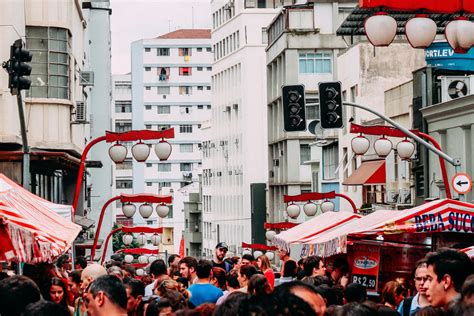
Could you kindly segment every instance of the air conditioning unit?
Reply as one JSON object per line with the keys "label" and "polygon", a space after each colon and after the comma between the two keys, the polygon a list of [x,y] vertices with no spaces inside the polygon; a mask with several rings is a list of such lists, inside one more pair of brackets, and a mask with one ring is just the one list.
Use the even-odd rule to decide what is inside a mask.
{"label": "air conditioning unit", "polygon": [[75,122],[86,122],[86,106],[84,102],[85,101],[76,101],[75,116]]}
{"label": "air conditioning unit", "polygon": [[82,86],[94,86],[94,72],[90,71],[80,71],[79,73],[79,77],[80,81],[79,84]]}
{"label": "air conditioning unit", "polygon": [[442,102],[446,102],[457,98],[466,96],[474,93],[474,75],[469,76],[440,76],[439,78],[441,81],[441,98]]}

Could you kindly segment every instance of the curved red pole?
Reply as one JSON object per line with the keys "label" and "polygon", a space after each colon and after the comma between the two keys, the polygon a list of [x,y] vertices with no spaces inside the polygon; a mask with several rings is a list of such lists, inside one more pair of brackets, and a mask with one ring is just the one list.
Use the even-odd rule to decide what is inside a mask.
{"label": "curved red pole", "polygon": [[[102,253],[101,264],[102,265],[105,259],[105,257],[107,250],[108,244],[111,236],[118,231],[120,231],[122,230],[122,226],[111,231],[107,236],[104,247],[103,249],[104,249]],[[91,258],[92,260],[94,259],[92,258]]]}
{"label": "curved red pole", "polygon": [[353,213],[358,214],[358,211],[356,206],[354,202],[349,196],[342,194],[339,193],[335,193],[335,196],[343,198],[349,202],[353,210]]}
{"label": "curved red pole", "polygon": [[107,208],[111,203],[121,198],[121,196],[120,195],[112,198],[107,201],[102,207],[97,228],[94,239],[94,241],[91,252],[91,261],[94,261],[95,254],[99,236],[101,227],[102,225],[104,215]]}

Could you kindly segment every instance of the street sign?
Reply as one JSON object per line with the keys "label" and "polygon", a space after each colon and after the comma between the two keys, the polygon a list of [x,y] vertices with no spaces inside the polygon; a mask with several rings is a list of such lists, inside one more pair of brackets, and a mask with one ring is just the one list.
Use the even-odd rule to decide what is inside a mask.
{"label": "street sign", "polygon": [[452,185],[454,190],[459,194],[465,194],[471,191],[472,187],[472,180],[470,176],[466,173],[456,173],[452,179]]}

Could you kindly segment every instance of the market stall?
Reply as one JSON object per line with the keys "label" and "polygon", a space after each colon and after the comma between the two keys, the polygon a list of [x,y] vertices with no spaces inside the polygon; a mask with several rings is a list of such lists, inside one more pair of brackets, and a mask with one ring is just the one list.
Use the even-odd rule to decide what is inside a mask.
{"label": "market stall", "polygon": [[20,186],[2,174],[0,174],[0,261],[14,261],[28,263],[51,262],[71,247],[72,243],[81,230],[80,226],[75,224],[70,220],[72,212],[72,206],[54,204],[35,195]]}

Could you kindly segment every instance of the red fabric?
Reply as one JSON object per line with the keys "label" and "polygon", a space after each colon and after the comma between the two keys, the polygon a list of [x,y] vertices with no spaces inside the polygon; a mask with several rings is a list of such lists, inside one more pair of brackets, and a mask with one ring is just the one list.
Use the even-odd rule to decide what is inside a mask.
{"label": "red fabric", "polygon": [[462,11],[466,13],[474,13],[474,5],[472,0],[446,0],[442,1],[424,0],[359,0],[359,4],[360,8],[380,8],[393,10],[414,11],[422,10],[426,12],[441,13],[454,13]]}
{"label": "red fabric", "polygon": [[141,194],[126,194],[122,193],[121,195],[120,193],[120,200],[122,203],[131,202],[138,202],[142,203],[146,202],[151,203],[165,203],[169,204],[172,203],[172,196],[170,195],[163,196],[145,193]]}
{"label": "red fabric", "polygon": [[156,250],[144,248],[123,248],[125,249],[121,249],[115,253],[135,254],[157,254],[159,253],[159,249],[154,249]]}
{"label": "red fabric", "polygon": [[291,196],[292,195],[284,195],[284,203],[300,201],[319,200],[327,199],[331,199],[335,198],[335,191],[331,191],[329,192],[321,193],[317,192],[303,193],[303,194]]}
{"label": "red fabric", "polygon": [[264,223],[264,228],[267,229],[289,229],[299,225],[299,223],[285,222],[282,222],[278,223]]}
{"label": "red fabric", "polygon": [[277,247],[260,244],[250,244],[242,242],[242,248],[248,248],[256,250],[262,250],[266,251],[271,250],[269,251],[277,250]]}
{"label": "red fabric", "polygon": [[269,284],[273,291],[274,287],[275,277],[274,272],[270,269],[268,269],[268,270],[264,272],[264,274],[267,279]]}
{"label": "red fabric", "polygon": [[163,233],[163,228],[161,227],[157,227],[155,228],[147,226],[140,226],[132,227],[124,226],[120,228],[125,233],[156,233],[160,234]]}
{"label": "red fabric", "polygon": [[179,252],[179,256],[182,258],[184,258],[185,254],[185,249],[184,251],[185,246],[185,242],[184,237],[183,235],[180,242]]}
{"label": "red fabric", "polygon": [[126,132],[120,133],[106,131],[106,142],[109,143],[117,141],[122,141],[122,142],[126,141],[147,140],[159,139],[164,138],[174,138],[174,128],[170,128],[162,131],[144,130],[134,130]]}

